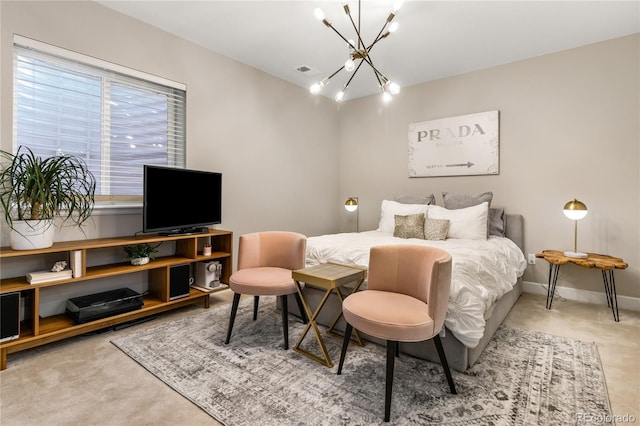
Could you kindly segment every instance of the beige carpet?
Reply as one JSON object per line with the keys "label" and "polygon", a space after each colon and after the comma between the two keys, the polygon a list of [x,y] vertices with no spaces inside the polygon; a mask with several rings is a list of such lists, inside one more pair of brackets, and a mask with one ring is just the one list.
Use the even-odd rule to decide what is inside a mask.
{"label": "beige carpet", "polygon": [[[137,332],[140,327],[158,324],[202,312],[202,307],[194,306],[175,312],[169,312],[148,324],[118,331],[89,336],[82,336],[9,355],[7,370],[0,372],[0,422],[1,426],[48,425],[214,425],[219,424],[201,409],[159,380],[109,342],[112,338]],[[504,323],[513,328],[525,329],[597,343],[606,379],[614,415],[640,417],[640,312],[621,310],[619,324],[612,321],[610,308],[605,305],[594,305],[564,300],[560,291],[555,297],[552,311],[545,309],[545,295],[523,294]],[[211,296],[212,305],[227,304],[231,301],[232,292],[221,292]]]}

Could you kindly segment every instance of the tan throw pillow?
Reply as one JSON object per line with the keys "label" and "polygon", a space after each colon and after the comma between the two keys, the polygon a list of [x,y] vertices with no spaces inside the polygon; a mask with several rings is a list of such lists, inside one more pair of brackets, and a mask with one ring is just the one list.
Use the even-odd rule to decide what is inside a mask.
{"label": "tan throw pillow", "polygon": [[427,240],[444,240],[447,238],[450,222],[448,219],[432,219],[428,218],[425,220],[424,233],[424,238]]}
{"label": "tan throw pillow", "polygon": [[415,238],[424,239],[425,214],[413,214],[404,216],[400,215],[395,215],[395,227],[393,236],[401,238]]}

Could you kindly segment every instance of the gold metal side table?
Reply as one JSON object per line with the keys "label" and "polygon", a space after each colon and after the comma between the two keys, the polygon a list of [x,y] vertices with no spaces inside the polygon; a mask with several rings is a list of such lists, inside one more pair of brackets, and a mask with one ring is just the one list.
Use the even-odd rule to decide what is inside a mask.
{"label": "gold metal side table", "polygon": [[[297,283],[297,289],[307,314],[309,321],[292,350],[296,351],[330,368],[334,367],[317,324],[316,319],[332,292],[336,293],[342,303],[344,296],[340,287],[346,284],[355,282],[352,293],[357,291],[366,277],[366,268],[353,265],[346,265],[334,263],[325,263],[302,269],[292,271],[292,277]],[[304,281],[305,285],[325,290],[323,297],[313,313],[305,296],[301,289],[300,283]],[[323,354],[322,358],[300,347],[302,342],[312,327]],[[342,315],[341,309],[327,330],[328,333],[337,334],[332,330]],[[359,335],[354,329],[356,341],[361,345],[363,345]]]}

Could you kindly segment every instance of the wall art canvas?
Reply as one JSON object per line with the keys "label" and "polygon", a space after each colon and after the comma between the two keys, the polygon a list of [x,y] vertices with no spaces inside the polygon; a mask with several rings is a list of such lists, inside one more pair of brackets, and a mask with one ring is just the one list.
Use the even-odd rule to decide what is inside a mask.
{"label": "wall art canvas", "polygon": [[409,142],[408,148],[409,160],[409,177],[461,176],[470,175],[499,175],[499,111],[484,112],[409,124],[408,134]]}

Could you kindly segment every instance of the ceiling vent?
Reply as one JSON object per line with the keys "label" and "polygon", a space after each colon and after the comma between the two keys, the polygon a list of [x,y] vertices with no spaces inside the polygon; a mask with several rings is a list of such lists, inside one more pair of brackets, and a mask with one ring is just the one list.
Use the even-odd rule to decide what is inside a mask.
{"label": "ceiling vent", "polygon": [[296,70],[304,74],[309,75],[315,75],[320,73],[316,70],[309,67],[305,65],[301,65],[296,68]]}

